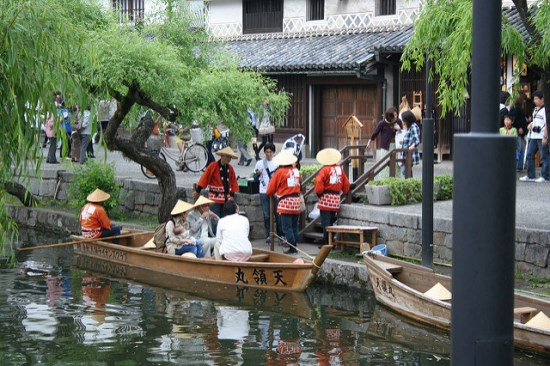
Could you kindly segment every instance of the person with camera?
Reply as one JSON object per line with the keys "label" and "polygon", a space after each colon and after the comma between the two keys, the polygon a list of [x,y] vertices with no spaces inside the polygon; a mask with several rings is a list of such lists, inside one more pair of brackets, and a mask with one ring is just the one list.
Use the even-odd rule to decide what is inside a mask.
{"label": "person with camera", "polygon": [[[548,132],[543,94],[541,90],[533,92],[533,101],[535,105],[532,120],[527,127],[529,131],[529,140],[527,148],[527,175],[520,178],[520,181],[532,181],[541,183],[550,181],[549,160],[548,137]],[[541,175],[539,178],[535,178],[535,154],[539,150],[542,164]]]}

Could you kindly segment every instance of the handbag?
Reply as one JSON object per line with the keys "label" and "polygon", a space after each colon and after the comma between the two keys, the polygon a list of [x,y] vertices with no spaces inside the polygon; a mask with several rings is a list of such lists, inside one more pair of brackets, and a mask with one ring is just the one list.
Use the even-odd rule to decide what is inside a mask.
{"label": "handbag", "polygon": [[275,127],[268,118],[263,118],[258,128],[258,134],[261,135],[266,135],[273,134],[275,131]]}
{"label": "handbag", "polygon": [[302,212],[306,211],[306,207],[305,200],[303,194],[300,194],[300,212]]}

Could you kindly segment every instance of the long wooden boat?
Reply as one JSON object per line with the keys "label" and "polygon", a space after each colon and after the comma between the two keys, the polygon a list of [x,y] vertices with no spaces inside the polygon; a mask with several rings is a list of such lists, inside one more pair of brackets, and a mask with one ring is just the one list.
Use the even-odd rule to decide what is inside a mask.
{"label": "long wooden boat", "polygon": [[[316,257],[311,260],[304,259],[302,263],[294,263],[298,257],[253,248],[253,256],[246,262],[219,261],[211,257],[197,259],[158,252],[155,248],[150,248],[146,245],[154,235],[150,232],[135,231],[130,235],[120,238],[118,245],[108,241],[99,240],[91,242],[84,242],[74,245],[74,253],[78,255],[101,259],[107,262],[143,269],[150,272],[150,276],[172,276],[205,282],[281,291],[304,291],[311,282],[331,250],[332,246],[325,245],[320,250]],[[80,236],[74,239],[82,239]]]}
{"label": "long wooden boat", "polygon": [[[439,283],[451,293],[451,277],[434,273],[432,269],[380,255],[376,253],[366,252],[364,257],[377,301],[399,313],[423,323],[449,330],[451,323],[451,302],[439,299],[425,294]],[[514,303],[514,345],[520,348],[542,353],[550,354],[550,329],[541,328],[527,323],[540,312],[550,316],[550,301],[530,296],[516,292]]]}

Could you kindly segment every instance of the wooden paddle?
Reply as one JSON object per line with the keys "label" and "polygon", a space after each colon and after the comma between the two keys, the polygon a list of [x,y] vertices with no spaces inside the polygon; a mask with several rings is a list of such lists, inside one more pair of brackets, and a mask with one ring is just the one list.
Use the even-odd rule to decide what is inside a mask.
{"label": "wooden paddle", "polygon": [[[131,232],[133,233],[128,233],[114,236],[106,237],[95,238],[85,239],[75,241],[60,243],[37,246],[21,248],[17,248],[18,251],[24,251],[38,249],[42,249],[54,247],[66,246],[79,244],[84,243],[90,243],[98,241],[102,241],[121,238],[128,237],[132,236],[136,234],[136,232]],[[141,234],[153,234],[155,231],[145,231],[143,232],[138,232]]]}

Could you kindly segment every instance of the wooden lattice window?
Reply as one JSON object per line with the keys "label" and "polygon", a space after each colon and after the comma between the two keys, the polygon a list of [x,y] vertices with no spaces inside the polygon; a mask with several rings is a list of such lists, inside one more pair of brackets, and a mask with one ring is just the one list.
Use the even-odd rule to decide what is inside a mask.
{"label": "wooden lattice window", "polygon": [[144,0],[112,0],[112,4],[114,9],[120,14],[119,19],[121,22],[142,20],[144,16]]}
{"label": "wooden lattice window", "polygon": [[376,16],[395,15],[396,13],[396,0],[376,0]]}
{"label": "wooden lattice window", "polygon": [[243,34],[257,33],[282,32],[283,26],[283,0],[243,0]]}
{"label": "wooden lattice window", "polygon": [[324,18],[324,11],[325,1],[323,0],[308,0],[307,5],[307,21],[319,20],[323,20]]}

